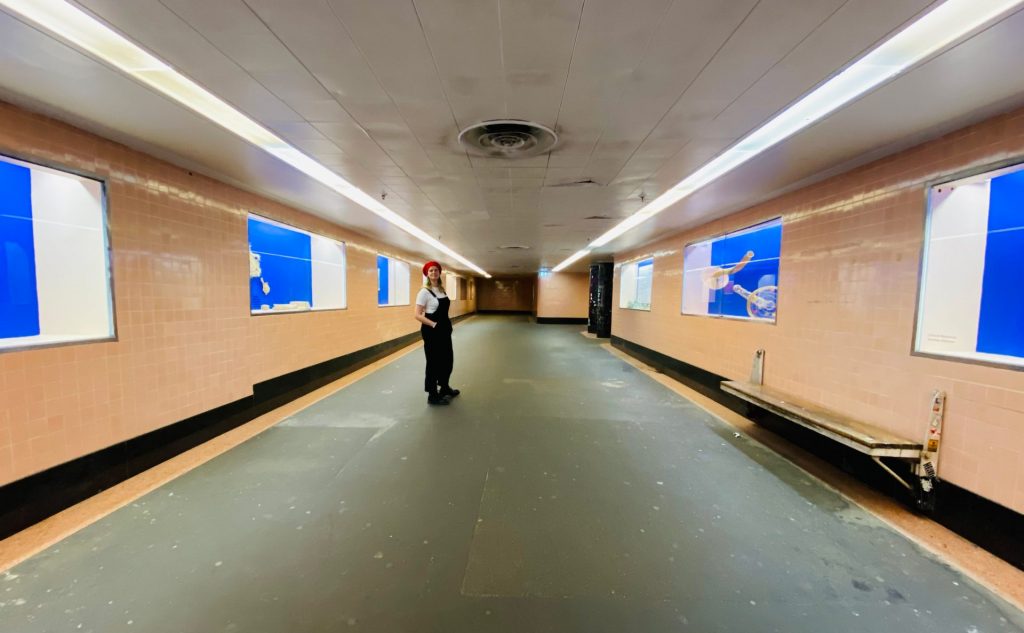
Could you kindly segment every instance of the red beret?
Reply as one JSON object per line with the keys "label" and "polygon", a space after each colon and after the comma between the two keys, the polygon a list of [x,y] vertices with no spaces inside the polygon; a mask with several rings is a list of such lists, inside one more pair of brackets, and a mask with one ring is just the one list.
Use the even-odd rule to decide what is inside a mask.
{"label": "red beret", "polygon": [[436,266],[440,271],[444,271],[442,267],[438,262],[434,261],[429,261],[423,265],[422,272],[424,276],[428,276],[427,275],[429,268]]}

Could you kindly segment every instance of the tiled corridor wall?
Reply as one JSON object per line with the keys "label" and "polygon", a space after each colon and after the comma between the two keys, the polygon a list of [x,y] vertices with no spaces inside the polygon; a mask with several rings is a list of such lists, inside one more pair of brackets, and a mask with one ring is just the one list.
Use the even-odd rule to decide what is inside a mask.
{"label": "tiled corridor wall", "polygon": [[477,306],[479,310],[485,311],[535,312],[535,277],[512,277],[507,278],[477,279]]}
{"label": "tiled corridor wall", "polygon": [[[630,253],[619,253],[620,262],[651,254],[655,256],[651,312],[614,309],[612,334],[732,379],[748,379],[754,350],[766,349],[765,384],[918,440],[924,438],[932,390],[943,389],[948,395],[940,468],[940,477],[1015,510],[1024,513],[1024,371],[912,356],[918,277],[924,231],[926,182],[963,170],[1024,155],[1024,111],[1016,111],[957,132]],[[777,325],[681,315],[682,249],[689,243],[780,216],[783,220]]]}
{"label": "tiled corridor wall", "polygon": [[559,273],[545,276],[539,276],[537,280],[537,317],[544,318],[587,318],[589,313],[589,273]]}
{"label": "tiled corridor wall", "polygon": [[[412,305],[378,308],[376,254],[380,252],[412,262],[412,296],[418,289],[420,260],[310,215],[187,171],[69,126],[0,102],[0,152],[92,174],[106,179],[117,341],[0,353],[0,485],[250,395],[252,384],[414,332],[420,325],[412,318]],[[256,316],[249,315],[247,214],[251,211],[347,243],[347,310]],[[475,300],[455,301],[453,315],[475,311]]]}

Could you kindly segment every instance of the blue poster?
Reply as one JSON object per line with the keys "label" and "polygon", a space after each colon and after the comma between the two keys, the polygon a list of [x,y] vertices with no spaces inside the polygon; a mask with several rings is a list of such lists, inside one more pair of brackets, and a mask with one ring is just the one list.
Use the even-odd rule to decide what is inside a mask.
{"label": "blue poster", "polygon": [[252,311],[271,309],[310,309],[313,300],[311,250],[311,238],[308,234],[250,217],[248,222],[250,257],[250,307]]}
{"label": "blue poster", "polygon": [[986,353],[1024,358],[1024,293],[1020,293],[1020,261],[1024,248],[1024,170],[991,179],[988,215],[988,229],[985,247],[984,266],[976,351]]}
{"label": "blue poster", "polygon": [[778,293],[778,275],[782,228],[782,219],[776,219],[717,238],[688,246],[684,258],[684,313],[775,321]]}
{"label": "blue poster", "polygon": [[379,254],[377,257],[378,281],[378,305],[387,305],[390,303],[389,298],[389,258]]}
{"label": "blue poster", "polygon": [[32,217],[31,170],[25,167],[0,161],[0,339],[40,335],[40,325]]}

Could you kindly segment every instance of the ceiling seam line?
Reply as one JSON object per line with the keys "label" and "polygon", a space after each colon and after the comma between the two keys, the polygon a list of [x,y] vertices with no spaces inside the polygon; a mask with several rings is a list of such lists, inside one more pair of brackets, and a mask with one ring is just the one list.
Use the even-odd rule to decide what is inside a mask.
{"label": "ceiling seam line", "polygon": [[[296,118],[302,122],[313,125],[306,118],[292,108],[290,104],[267,86],[261,81],[251,74],[248,69],[228,54],[196,28],[187,20],[162,0],[156,0],[162,6],[172,15],[209,45],[243,73],[247,76],[255,83],[265,90],[282,104],[286,108],[296,116]],[[260,22],[285,48],[298,62],[297,57],[277,36],[270,28],[261,17],[257,15],[245,0],[242,0],[242,3]],[[214,94],[217,98],[222,100],[246,116],[250,116],[245,109],[239,106],[232,101],[209,89],[210,94]],[[190,80],[206,89],[206,86],[192,77],[185,75]],[[351,156],[351,153],[344,150],[338,146],[339,151],[344,155]],[[357,121],[356,123],[367,137],[373,140]],[[337,147],[337,144],[333,140],[328,138],[329,141]],[[354,121],[356,120],[346,110],[346,114],[349,114],[350,118]],[[310,71],[300,62],[299,62],[308,73]],[[377,146],[390,158],[386,151]],[[266,127],[262,122],[256,121],[260,125]],[[322,84],[320,84],[322,88],[330,94]],[[400,195],[396,194],[399,198],[405,200]],[[314,80],[320,83],[314,76]],[[317,132],[322,134],[318,128]],[[361,162],[360,165],[366,168]],[[382,181],[381,185],[386,186]],[[330,170],[334,173],[334,168]],[[339,107],[345,108],[339,104]]]}
{"label": "ceiling seam line", "polygon": [[501,8],[501,0],[495,0],[497,9],[498,25],[498,33],[499,39],[498,44],[499,54],[502,76],[502,88],[505,119],[510,119],[508,99],[508,72],[505,61],[504,54],[504,45],[503,18]]}
{"label": "ceiling seam line", "polygon": [[[644,61],[654,40],[660,31],[660,28],[655,28],[648,38],[631,72],[635,72]],[[581,177],[586,178],[589,167],[593,160],[594,154],[603,137],[608,126],[606,121],[593,144],[584,167],[584,172]],[[624,86],[616,98],[612,116],[615,117],[614,112],[618,107],[627,90]],[[671,8],[675,6],[676,0],[670,0],[662,13],[663,17],[671,12]],[[666,23],[666,19],[661,22]]]}
{"label": "ceiling seam line", "polygon": [[[572,45],[569,62],[567,66],[563,87],[553,126],[557,134],[557,128],[566,92],[569,79],[571,75],[572,67],[575,56],[578,40],[582,25],[586,8],[586,0],[583,0],[580,10],[580,17],[578,21],[577,26]],[[548,156],[550,160],[550,154]]]}
{"label": "ceiling seam line", "polygon": [[711,55],[701,68],[686,85],[666,111],[651,128],[651,130],[640,142],[627,158],[623,165],[616,174],[616,178],[622,172],[639,149],[650,137],[653,132],[673,108],[678,104],[693,85],[704,73],[717,56],[742,27],[756,9],[761,4],[762,0],[757,0],[744,17],[739,22]]}
{"label": "ceiling seam line", "polygon": [[[294,113],[298,120],[310,124],[310,122],[303,116],[292,108],[290,104],[249,72],[248,69],[223,50],[196,28],[187,20],[164,2],[164,0],[157,0],[160,5],[162,6],[184,24],[188,28],[197,34],[202,39],[223,56],[224,58],[232,63],[255,83],[265,90],[282,104],[290,111]],[[242,0],[242,3],[264,26],[286,49],[294,58],[295,56],[293,52],[288,47],[284,45],[273,31],[269,27],[252,9],[245,0]],[[244,114],[248,117],[249,115],[244,108],[238,106],[231,101],[214,92],[211,89],[210,93],[215,95],[236,109]],[[338,149],[345,155],[350,155],[339,147]],[[336,143],[331,139],[328,138],[329,141],[337,147]],[[258,124],[265,127],[263,123],[257,121]],[[204,85],[197,81],[196,83],[201,86]],[[315,77],[313,79],[320,83]],[[196,81],[190,77],[189,77],[190,80]],[[300,63],[303,67],[305,70],[305,66]],[[339,107],[345,108],[339,104]],[[387,151],[383,153],[387,155]],[[348,114],[347,109],[345,114]],[[335,170],[331,169],[332,173]],[[383,152],[383,148],[380,148]],[[354,117],[352,120],[355,121]],[[365,135],[365,130],[363,130]],[[307,68],[307,72],[309,72]],[[351,114],[349,114],[350,118]],[[361,130],[362,126],[360,126]]]}
{"label": "ceiling seam line", "polygon": [[[254,82],[270,94],[295,115],[298,120],[306,120],[286,102],[254,76],[244,67],[207,37],[162,0],[157,0],[167,11],[198,36]],[[233,102],[214,92],[209,92],[244,114],[244,110]],[[207,88],[204,82],[200,82],[189,75],[176,71],[205,89]]]}
{"label": "ceiling seam line", "polygon": [[[586,7],[586,0],[583,0],[580,9],[580,15],[573,41],[562,90],[558,106],[552,128],[558,134],[558,123],[560,119],[561,112],[565,97],[578,43],[578,39],[582,28],[582,24]],[[551,152],[546,153],[544,183],[542,183],[541,190],[548,185],[543,184],[548,181],[548,170],[551,169]]]}
{"label": "ceiling seam line", "polygon": [[[711,121],[716,121],[722,114],[751,90],[755,84],[763,79],[773,70],[785,61],[805,42],[819,29],[843,8],[849,4],[850,0],[846,0],[831,13],[822,20],[798,42],[788,51],[766,70],[736,97],[720,110],[720,112],[713,117]],[[766,117],[770,120],[773,114],[777,114],[779,110]],[[792,103],[799,100],[800,97],[797,97]]]}
{"label": "ceiling seam line", "polygon": [[[407,120],[387,89],[381,81],[365,53],[361,48],[342,18],[338,14],[330,0],[323,0],[326,6],[338,24],[345,32],[348,36],[354,47],[359,53],[374,79],[383,92],[388,98],[403,122],[407,127],[423,153],[430,161],[436,171],[440,173],[440,169],[423,147],[422,141],[409,124]],[[385,150],[381,149],[413,184],[423,197],[430,201],[436,210],[442,217],[446,223],[451,223],[447,215],[442,208],[427,192],[423,190],[412,176]],[[411,201],[407,201],[410,207],[415,211],[415,206]],[[364,128],[364,133],[372,139],[369,134]],[[344,110],[344,105],[339,104]],[[363,129],[361,123],[359,128]],[[401,195],[398,196],[404,200]]]}
{"label": "ceiling seam line", "polygon": [[[405,173],[388,151],[378,143],[349,111],[333,94],[323,83],[306,65],[257,12],[249,5],[247,0],[240,1],[250,12],[267,30],[271,35],[292,57],[307,73],[331,98],[374,144],[398,167]],[[350,155],[337,145],[337,141],[328,138],[343,154]],[[375,177],[376,181],[383,187],[387,189],[387,185]],[[365,169],[371,172],[374,171],[362,163],[358,163]],[[303,121],[315,127],[312,122],[303,117]],[[396,193],[397,197],[404,200],[401,195]]]}
{"label": "ceiling seam line", "polygon": [[[436,56],[432,47],[415,0],[409,0],[417,20],[424,43],[430,55],[431,62],[435,70],[439,87],[444,95],[457,131],[461,131],[461,126],[455,113],[451,98],[445,86],[444,80],[437,62]],[[465,156],[476,184],[478,197],[483,201],[484,211],[489,214],[487,207],[487,203],[483,196],[483,191],[471,158],[467,150],[463,149],[462,152]]]}

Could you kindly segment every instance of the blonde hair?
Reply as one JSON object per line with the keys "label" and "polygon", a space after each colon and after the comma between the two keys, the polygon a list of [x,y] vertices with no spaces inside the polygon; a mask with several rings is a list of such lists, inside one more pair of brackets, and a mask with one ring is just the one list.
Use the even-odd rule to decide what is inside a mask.
{"label": "blonde hair", "polygon": [[[445,295],[447,294],[444,284],[444,279],[445,275],[441,269],[439,268],[438,286]],[[424,276],[424,281],[423,288],[429,290],[433,288],[430,283],[429,277]]]}

